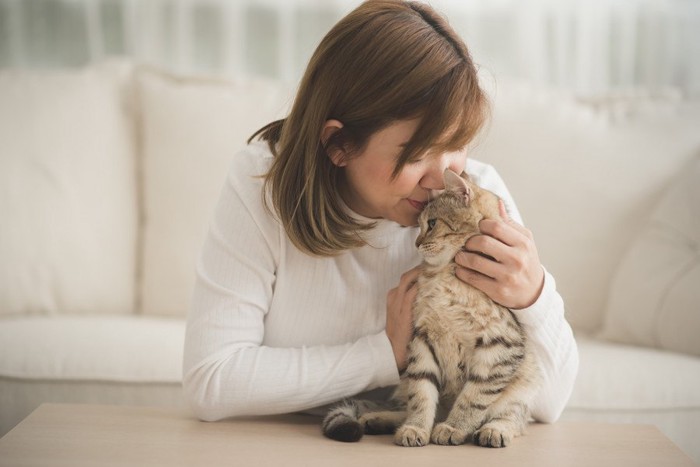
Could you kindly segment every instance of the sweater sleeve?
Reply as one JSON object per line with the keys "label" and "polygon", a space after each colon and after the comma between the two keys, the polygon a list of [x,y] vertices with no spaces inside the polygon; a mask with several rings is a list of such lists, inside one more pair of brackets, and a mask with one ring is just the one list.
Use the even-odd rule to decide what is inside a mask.
{"label": "sweater sleeve", "polygon": [[572,392],[578,369],[578,351],[571,327],[565,319],[563,300],[557,291],[554,278],[545,270],[544,286],[539,298],[534,304],[527,308],[512,311],[523,326],[538,360],[543,378],[541,387],[535,399],[531,415],[538,422],[553,423],[559,418]]}
{"label": "sweater sleeve", "polygon": [[261,195],[262,183],[242,181],[242,175],[234,170],[229,176],[220,197],[197,267],[197,276],[186,331],[183,368],[183,387],[194,414],[201,419],[212,421],[232,416],[283,413],[302,410],[332,402],[366,390],[398,383],[398,373],[388,338],[384,332],[362,337],[356,341],[337,345],[311,346],[296,348],[275,348],[263,345],[265,330],[265,319],[273,297],[277,259],[280,246],[280,227],[263,205]]}
{"label": "sweater sleeve", "polygon": [[[537,358],[543,377],[542,385],[535,399],[532,414],[533,418],[538,422],[553,423],[559,418],[572,392],[578,370],[578,351],[572,330],[565,317],[565,306],[562,298],[556,289],[556,283],[553,276],[545,269],[545,276],[543,290],[535,303],[527,308],[512,311],[523,326]],[[502,179],[491,166],[474,161],[473,166],[478,184],[492,191],[502,198],[509,214],[512,219],[523,226],[523,221],[512,197]]]}

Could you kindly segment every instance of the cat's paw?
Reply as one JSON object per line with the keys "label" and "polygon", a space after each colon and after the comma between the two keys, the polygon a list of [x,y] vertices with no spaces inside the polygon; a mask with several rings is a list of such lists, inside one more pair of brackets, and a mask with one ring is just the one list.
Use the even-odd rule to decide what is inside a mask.
{"label": "cat's paw", "polygon": [[436,444],[445,445],[460,445],[465,443],[469,435],[466,431],[459,430],[448,424],[443,422],[434,427],[431,436],[431,441]]}
{"label": "cat's paw", "polygon": [[474,438],[476,444],[485,447],[492,447],[496,448],[505,447],[509,445],[513,438],[512,434],[507,431],[501,430],[494,428],[485,427],[475,433]]}
{"label": "cat's paw", "polygon": [[418,447],[428,445],[430,438],[430,434],[427,430],[411,425],[402,425],[396,432],[394,438],[395,444],[408,447]]}

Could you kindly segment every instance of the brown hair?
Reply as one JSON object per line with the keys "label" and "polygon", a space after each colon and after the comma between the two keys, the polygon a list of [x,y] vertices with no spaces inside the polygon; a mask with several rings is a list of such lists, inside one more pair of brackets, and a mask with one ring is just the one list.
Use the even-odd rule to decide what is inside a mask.
{"label": "brown hair", "polygon": [[[485,120],[488,104],[479,86],[475,67],[466,46],[446,21],[427,5],[416,2],[393,0],[368,0],[338,22],[323,39],[310,60],[288,118],[271,123],[256,132],[249,141],[258,136],[267,141],[275,158],[265,178],[265,191],[271,194],[270,200],[289,237],[298,248],[311,254],[326,256],[366,244],[358,233],[375,225],[356,222],[343,207],[337,187],[340,170],[327,155],[329,150],[340,147],[347,156],[361,153],[371,135],[397,120],[420,118],[419,126],[397,159],[393,177],[397,176],[406,163],[417,159],[429,151],[436,153],[463,148],[475,135]],[[322,145],[321,135],[324,124],[328,119],[337,119],[344,125]]]}

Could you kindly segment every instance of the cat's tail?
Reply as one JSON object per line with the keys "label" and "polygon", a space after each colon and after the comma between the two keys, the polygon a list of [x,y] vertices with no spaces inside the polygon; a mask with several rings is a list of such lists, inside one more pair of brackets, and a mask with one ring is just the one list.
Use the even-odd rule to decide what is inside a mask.
{"label": "cat's tail", "polygon": [[360,440],[364,433],[364,429],[359,420],[359,418],[364,409],[362,401],[351,399],[342,402],[331,409],[322,422],[322,432],[327,437],[338,441],[347,442],[356,442]]}

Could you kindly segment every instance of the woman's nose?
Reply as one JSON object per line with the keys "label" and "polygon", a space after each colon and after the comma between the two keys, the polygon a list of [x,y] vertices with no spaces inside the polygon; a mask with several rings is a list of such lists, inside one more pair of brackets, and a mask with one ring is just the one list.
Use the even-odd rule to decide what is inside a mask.
{"label": "woman's nose", "polygon": [[444,189],[443,174],[444,170],[447,166],[443,157],[438,157],[430,161],[419,183],[421,187],[427,190],[440,190]]}
{"label": "woman's nose", "polygon": [[448,168],[459,174],[464,170],[464,163],[463,158],[455,157],[451,154],[444,154],[439,157],[436,157],[430,161],[425,173],[420,182],[420,186],[427,190],[439,191],[444,189],[444,171]]}

